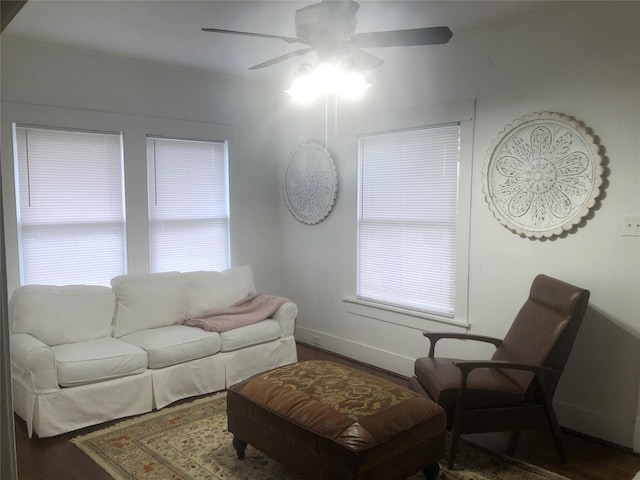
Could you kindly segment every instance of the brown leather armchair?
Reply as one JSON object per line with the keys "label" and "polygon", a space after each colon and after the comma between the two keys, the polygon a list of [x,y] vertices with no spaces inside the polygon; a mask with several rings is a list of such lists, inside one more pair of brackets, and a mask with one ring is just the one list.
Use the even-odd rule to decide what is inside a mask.
{"label": "brown leather armchair", "polygon": [[[590,292],[545,275],[538,275],[533,281],[529,295],[503,340],[472,334],[423,333],[431,341],[428,356],[415,360],[414,376],[410,381],[410,388],[431,398],[445,409],[447,416],[447,428],[452,430],[448,461],[449,468],[453,468],[460,434],[508,431],[515,432],[549,426],[561,460],[566,462],[566,455],[552,402],[553,396],[587,306]],[[472,340],[491,343],[497,347],[490,361],[471,361],[435,357],[435,344],[443,338]]]}

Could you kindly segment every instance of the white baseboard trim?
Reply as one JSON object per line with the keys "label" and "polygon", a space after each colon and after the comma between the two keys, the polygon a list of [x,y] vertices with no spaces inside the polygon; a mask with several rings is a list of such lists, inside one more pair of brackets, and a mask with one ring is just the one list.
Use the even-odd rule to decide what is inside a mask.
{"label": "white baseboard trim", "polygon": [[[414,359],[360,343],[304,327],[296,326],[295,338],[302,343],[316,346],[321,349],[359,361],[409,378],[413,373]],[[608,417],[558,401],[553,401],[560,425],[574,431],[628,448],[634,448],[635,424]]]}
{"label": "white baseboard trim", "polygon": [[413,366],[415,359],[403,356],[367,345],[328,334],[303,327],[296,326],[295,335],[296,340],[336,354],[341,355],[378,368],[407,377],[411,376],[413,372]]}
{"label": "white baseboard trim", "polygon": [[554,406],[558,419],[560,425],[574,431],[582,433],[626,448],[633,448],[635,426],[633,422],[627,422],[606,416],[600,414],[558,401],[554,401]]}

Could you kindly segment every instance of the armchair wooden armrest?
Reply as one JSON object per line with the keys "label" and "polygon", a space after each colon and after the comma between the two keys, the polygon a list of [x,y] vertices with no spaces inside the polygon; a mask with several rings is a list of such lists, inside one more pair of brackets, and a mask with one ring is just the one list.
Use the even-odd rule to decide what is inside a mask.
{"label": "armchair wooden armrest", "polygon": [[430,340],[430,347],[428,355],[430,357],[434,357],[435,351],[435,346],[438,341],[442,339],[454,339],[478,341],[493,344],[497,349],[503,341],[497,338],[479,335],[464,333],[445,333],[423,332],[423,335]]}

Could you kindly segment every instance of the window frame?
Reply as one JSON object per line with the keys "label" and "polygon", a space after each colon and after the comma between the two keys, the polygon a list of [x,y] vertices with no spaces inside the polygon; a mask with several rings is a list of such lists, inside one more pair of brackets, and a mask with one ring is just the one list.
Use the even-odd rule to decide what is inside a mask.
{"label": "window frame", "polygon": [[[451,298],[443,305],[429,300],[431,307],[425,305],[417,306],[418,298],[405,292],[405,286],[396,288],[392,298],[386,287],[372,289],[370,284],[376,280],[363,272],[368,266],[374,267],[381,261],[385,263],[380,251],[380,235],[391,234],[397,243],[399,233],[403,239],[399,243],[415,254],[418,246],[415,242],[406,243],[404,238],[411,235],[440,237],[455,232],[451,238],[457,239],[457,211],[459,180],[459,151],[461,132],[460,124],[456,122],[358,136],[358,160],[356,274],[356,298],[363,301],[446,318],[453,318],[455,311],[455,298]],[[442,169],[441,157],[433,164],[424,162],[423,151],[405,154],[394,150],[399,146],[407,148],[416,142],[427,148],[433,148],[434,144],[428,144],[428,138],[434,134],[439,137],[445,136],[450,140],[457,139],[453,168],[451,159],[444,164],[451,173],[443,179],[448,179],[447,184],[441,182],[433,185],[434,190],[444,186],[446,194],[453,194],[452,202],[446,204],[449,214],[442,215],[434,211],[421,218],[417,215],[422,213],[416,210],[409,216],[395,209],[392,214],[382,203],[380,195],[389,190],[378,182],[374,189],[368,182],[381,174],[364,173],[371,171],[369,163],[386,160],[386,155],[382,156],[380,150],[393,150],[392,160],[402,158],[428,171]],[[403,162],[390,168],[385,167],[383,176],[388,180],[393,175],[405,188],[411,181],[403,171]],[[375,257],[369,257],[362,253],[370,241],[378,244]],[[441,241],[433,244],[440,253],[453,253],[454,268],[456,263],[456,244],[451,248],[440,249]],[[404,198],[404,189],[395,191],[395,197],[383,196],[392,203]],[[452,296],[455,296],[455,268],[451,269],[451,263],[445,263],[454,287]],[[372,212],[369,207],[370,201],[377,205]],[[410,275],[410,268],[400,270]],[[455,174],[455,184],[450,183]],[[455,211],[455,218],[448,217]],[[451,307],[451,314],[444,313]],[[370,290],[370,296],[362,290]],[[404,282],[403,276],[396,281]],[[366,231],[379,232],[372,235]],[[376,299],[376,295],[387,298]],[[378,145],[378,150],[370,145]],[[389,269],[384,268],[385,275]],[[369,262],[373,258],[374,265]]]}
{"label": "window frame", "polygon": [[[475,108],[475,100],[464,100],[433,105],[419,109],[411,109],[382,116],[373,114],[368,116],[354,117],[351,121],[351,128],[355,137],[355,155],[359,154],[357,146],[359,136],[413,129],[452,123],[458,123],[460,127],[460,145],[458,191],[458,206],[456,226],[456,256],[455,309],[453,318],[408,308],[357,298],[357,230],[354,234],[354,261],[352,293],[344,296],[345,312],[415,329],[425,329],[425,321],[441,324],[453,325],[466,328],[470,327],[468,307],[469,301],[469,263],[471,207],[471,190]],[[357,223],[357,204],[355,214]],[[359,178],[358,170],[355,178]]]}
{"label": "window frame", "polygon": [[[149,261],[149,272],[159,272],[167,270],[154,270],[152,256],[153,251],[152,244],[152,223],[159,220],[152,218],[152,206],[151,197],[157,198],[157,185],[151,186],[150,177],[152,168],[149,164],[149,141],[159,140],[161,141],[194,143],[203,144],[213,144],[221,146],[223,150],[223,167],[224,177],[222,181],[225,195],[224,204],[224,217],[214,216],[201,217],[200,221],[208,220],[215,221],[222,220],[226,225],[225,254],[225,266],[216,270],[223,270],[231,267],[231,230],[230,207],[229,174],[229,150],[228,141],[224,140],[208,140],[169,136],[147,134],[145,141],[147,148],[147,153],[146,166],[148,174],[147,178],[148,212],[147,217],[148,221]],[[154,180],[157,173],[157,167],[155,164],[155,149],[154,151]],[[186,222],[189,221],[183,218],[175,219],[174,217],[173,222]],[[204,268],[196,268],[202,270],[211,270],[216,268]],[[186,270],[193,270],[193,268],[189,268]]]}
{"label": "window frame", "polygon": [[[11,122],[11,135],[13,152],[12,161],[14,172],[15,211],[16,227],[18,279],[19,285],[27,284],[25,277],[25,254],[23,242],[23,217],[28,216],[21,209],[21,192],[20,163],[18,143],[18,129],[29,129],[60,133],[113,136],[119,144],[119,176],[120,202],[119,206],[120,214],[118,223],[93,221],[84,223],[84,225],[117,225],[121,239],[121,258],[120,271],[99,282],[84,278],[79,278],[61,283],[54,279],[38,281],[35,283],[42,284],[63,285],[71,283],[108,286],[112,277],[117,275],[126,274],[128,261],[127,238],[126,197],[124,170],[124,134],[120,131],[108,129],[103,130],[72,127],[62,127],[51,125],[44,125],[19,122]],[[26,227],[42,225],[49,230],[57,225],[84,232],[86,228],[75,226],[83,224],[74,222],[70,223],[66,222],[58,223],[35,223],[30,226],[28,222]],[[29,169],[29,159],[27,159],[27,169]],[[24,140],[28,143],[28,136]],[[27,179],[27,184],[31,183]]]}
{"label": "window frame", "polygon": [[[210,122],[165,118],[62,107],[6,102],[2,104],[3,115],[0,124],[0,155],[2,175],[2,193],[4,200],[4,215],[7,283],[7,291],[9,295],[20,285],[18,258],[18,235],[17,231],[15,177],[12,132],[13,123],[25,125],[45,125],[52,128],[118,132],[122,132],[125,158],[124,166],[126,226],[127,274],[145,274],[149,273],[148,252],[148,222],[146,154],[146,135],[199,139],[223,139],[228,142],[230,160],[243,149],[238,126]],[[238,228],[231,220],[231,240]],[[229,166],[229,177],[231,181],[234,168],[231,160]],[[235,200],[233,190],[229,189],[230,204]],[[232,263],[236,260],[232,249]]]}

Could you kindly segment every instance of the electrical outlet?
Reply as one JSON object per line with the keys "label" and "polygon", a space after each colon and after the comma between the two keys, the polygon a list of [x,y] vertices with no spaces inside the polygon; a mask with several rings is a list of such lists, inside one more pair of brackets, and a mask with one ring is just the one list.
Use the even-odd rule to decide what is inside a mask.
{"label": "electrical outlet", "polygon": [[621,235],[626,236],[640,236],[640,215],[624,215],[622,218]]}

